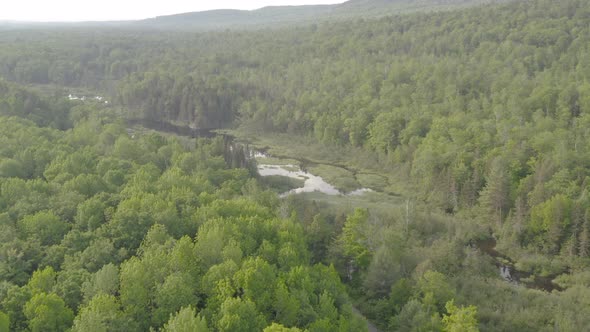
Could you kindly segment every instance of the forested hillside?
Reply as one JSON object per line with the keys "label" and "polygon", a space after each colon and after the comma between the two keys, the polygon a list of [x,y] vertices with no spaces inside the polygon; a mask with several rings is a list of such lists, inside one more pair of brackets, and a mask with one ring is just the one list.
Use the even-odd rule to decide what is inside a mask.
{"label": "forested hillside", "polygon": [[[363,313],[385,330],[400,331],[452,330],[453,325],[490,331],[584,331],[590,326],[590,184],[590,4],[584,0],[534,0],[450,10],[257,29],[201,32],[148,30],[133,28],[18,30],[0,33],[0,63],[0,77],[39,91],[54,91],[44,98],[12,83],[0,82],[1,137],[0,174],[3,240],[0,310],[9,314],[11,327],[17,331],[37,324],[34,306],[48,303],[64,312],[64,325],[83,330],[98,323],[141,330],[179,324],[174,319],[191,319],[214,330],[260,330],[272,323],[314,331],[353,330],[362,324],[352,316],[347,290]],[[307,151],[321,145],[324,156],[396,181],[378,188],[405,203],[382,208],[324,205],[305,196],[280,199],[248,170],[228,167],[223,159],[223,144],[219,140],[183,145],[181,140],[152,134],[131,138],[123,124],[123,118],[151,120],[199,128],[232,128],[274,141],[308,142]],[[494,241],[497,256],[528,277],[518,287],[499,278],[495,261],[483,252],[483,240]],[[112,104],[68,103],[64,97],[74,88],[105,96]],[[381,1],[350,1],[346,7],[385,8]],[[544,278],[553,280],[550,291],[524,288]],[[238,318],[257,317],[247,327]]]}
{"label": "forested hillside", "polygon": [[7,30],[28,28],[45,29],[77,29],[84,28],[101,29],[105,28],[110,29],[152,30],[176,31],[180,30],[189,31],[205,31],[230,29],[235,30],[252,30],[264,28],[303,26],[317,23],[342,21],[361,18],[372,18],[390,15],[427,11],[449,10],[487,4],[498,4],[515,0],[351,0],[329,5],[269,6],[253,10],[239,10],[222,8],[214,10],[173,14],[134,21],[86,22],[34,22],[0,21],[0,31]]}
{"label": "forested hillside", "polygon": [[186,141],[153,133],[130,135],[110,110],[96,105],[78,105],[63,103],[59,105],[73,125],[68,131],[61,131],[50,126],[40,126],[22,117],[45,117],[52,108],[42,103],[30,113],[4,107],[9,103],[20,104],[39,97],[20,88],[17,95],[3,94],[0,121],[0,237],[0,329],[15,331],[106,331],[146,331],[153,327],[163,331],[257,331],[283,331],[282,325],[317,331],[331,330],[360,331],[366,328],[360,320],[352,316],[350,302],[334,268],[319,264],[312,265],[303,227],[292,220],[281,218],[277,212],[279,201],[275,195],[263,190],[247,169],[232,169],[226,166],[223,156],[223,140]]}
{"label": "forested hillside", "polygon": [[485,4],[500,3],[507,2],[512,0],[350,0],[340,4],[328,5],[286,6],[270,6],[251,11],[241,10],[216,10],[163,16],[131,23],[132,25],[146,28],[170,30],[191,30],[196,29],[200,30],[233,29],[249,29],[272,28],[297,25],[301,26],[328,21],[340,21],[363,17],[372,18],[404,13],[445,10],[454,9]]}

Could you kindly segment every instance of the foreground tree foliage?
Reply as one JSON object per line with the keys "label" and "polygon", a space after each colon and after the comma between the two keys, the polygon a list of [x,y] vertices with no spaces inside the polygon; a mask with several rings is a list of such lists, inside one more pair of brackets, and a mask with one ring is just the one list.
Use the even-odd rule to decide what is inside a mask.
{"label": "foreground tree foliage", "polygon": [[72,310],[66,307],[64,302],[58,295],[54,294],[39,293],[39,294],[33,296],[25,305],[24,312],[28,320],[29,329],[36,332],[47,331],[62,331],[68,328],[71,324],[74,317]]}
{"label": "foreground tree foliage", "polygon": [[476,308],[472,306],[467,307],[463,308],[459,308],[455,306],[453,301],[446,302],[446,309],[449,314],[443,317],[444,331],[449,332],[457,332],[461,331],[468,332],[478,332],[479,330],[477,326],[476,313]]}
{"label": "foreground tree foliage", "polygon": [[[110,110],[95,106],[75,121],[72,129],[65,131],[39,126],[31,121],[15,117],[0,117],[1,159],[20,160],[19,151],[41,150],[47,158],[38,172],[27,175],[6,172],[0,180],[0,202],[3,238],[0,265],[2,283],[0,287],[1,328],[8,324],[13,331],[146,331],[154,328],[169,331],[259,331],[278,326],[317,330],[319,325],[337,327],[342,331],[366,330],[362,320],[354,316],[345,290],[334,267],[311,264],[303,228],[295,221],[277,217],[277,200],[272,193],[266,201],[243,195],[242,189],[248,185],[251,190],[263,193],[247,169],[229,168],[223,158],[222,140],[188,140],[151,134],[129,136],[124,126],[116,122],[102,122]],[[99,137],[94,140],[77,140],[78,135]],[[124,140],[128,154],[119,148]]]}

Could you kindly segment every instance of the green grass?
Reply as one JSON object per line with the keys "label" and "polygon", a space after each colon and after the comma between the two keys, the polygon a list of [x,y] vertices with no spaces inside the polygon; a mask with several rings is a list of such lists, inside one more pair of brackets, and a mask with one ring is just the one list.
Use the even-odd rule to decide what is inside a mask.
{"label": "green grass", "polygon": [[271,156],[299,159],[305,159],[317,163],[326,163],[331,164],[343,161],[341,157],[344,151],[342,147],[330,146],[316,142],[312,139],[300,136],[284,134],[270,134],[248,129],[237,129],[235,130],[226,130],[222,132],[235,136],[240,141],[245,141],[257,148],[266,150]]}
{"label": "green grass", "polygon": [[[312,163],[345,168],[357,174],[356,179],[352,178],[357,184],[350,180],[350,177],[339,172],[333,175],[323,174],[316,174],[323,177],[329,183],[340,189],[365,187],[391,194],[412,197],[416,195],[416,189],[408,180],[408,166],[387,160],[379,159],[376,153],[361,148],[320,143],[312,138],[288,134],[267,133],[250,128],[241,128],[233,130],[223,130],[224,133],[235,136],[237,140],[247,142],[254,148],[263,149],[273,156],[289,158],[289,160],[298,159],[304,159]],[[336,178],[336,182],[331,178]]]}
{"label": "green grass", "polygon": [[329,165],[321,164],[316,165],[312,166],[307,170],[313,174],[322,177],[325,181],[333,186],[337,189],[344,192],[349,192],[361,188],[360,184],[356,180],[353,173],[343,168],[338,167]]}
{"label": "green grass", "polygon": [[319,205],[324,204],[338,212],[347,211],[351,212],[357,208],[366,208],[372,211],[377,211],[385,213],[389,212],[393,209],[402,209],[405,205],[405,199],[400,197],[395,197],[382,193],[375,192],[363,194],[359,196],[329,195],[317,192],[310,193],[301,193],[305,199],[316,201]]}
{"label": "green grass", "polygon": [[385,191],[389,181],[386,176],[376,174],[372,173],[359,173],[355,176],[357,180],[363,188],[371,188],[375,190],[381,191]]}
{"label": "green grass", "polygon": [[258,164],[271,165],[284,166],[281,168],[283,168],[290,171],[298,171],[300,167],[296,166],[285,166],[288,165],[298,165],[301,163],[300,162],[294,159],[285,158],[285,159],[281,158],[267,157],[257,157],[256,160]]}
{"label": "green grass", "polygon": [[297,179],[281,176],[275,175],[269,176],[261,177],[260,182],[267,187],[272,190],[278,193],[282,193],[298,188],[303,187],[305,181],[301,179]]}

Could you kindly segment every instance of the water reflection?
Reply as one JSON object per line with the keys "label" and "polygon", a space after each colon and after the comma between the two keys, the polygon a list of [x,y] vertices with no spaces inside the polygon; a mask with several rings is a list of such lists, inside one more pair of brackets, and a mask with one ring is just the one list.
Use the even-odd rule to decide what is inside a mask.
{"label": "water reflection", "polygon": [[84,96],[79,96],[71,94],[69,94],[68,97],[69,100],[78,100],[82,101],[91,100],[95,100],[99,102],[103,102],[106,104],[110,103],[108,101],[103,98],[105,97],[99,96],[90,97]]}
{"label": "water reflection", "polygon": [[[279,195],[282,197],[293,194],[313,192],[320,192],[329,195],[361,196],[374,190],[367,188],[362,188],[346,193],[340,191],[332,185],[328,183],[321,177],[310,173],[305,170],[305,166],[289,164],[280,165],[265,163],[265,159],[272,158],[276,160],[281,158],[274,157],[261,150],[252,149],[246,144],[235,141],[233,136],[224,134],[220,134],[211,129],[203,128],[195,128],[188,126],[179,126],[163,121],[155,121],[144,119],[127,119],[127,126],[132,127],[137,125],[158,131],[174,133],[181,136],[198,137],[206,137],[210,138],[223,136],[223,143],[224,157],[228,166],[233,167],[241,167],[250,169],[254,172],[252,160],[256,160],[257,167],[257,171],[260,176],[282,176],[305,181],[303,186],[286,192]],[[297,162],[301,160],[294,159]]]}
{"label": "water reflection", "polygon": [[510,269],[509,267],[504,265],[500,265],[499,270],[500,268],[500,275],[505,281],[512,282],[516,284],[519,284],[513,278],[511,274]]}
{"label": "water reflection", "polygon": [[303,187],[297,188],[281,194],[280,196],[283,197],[293,194],[316,192],[320,192],[329,195],[337,195],[358,196],[374,191],[368,188],[363,188],[344,194],[333,186],[325,181],[322,177],[301,170],[299,166],[290,164],[284,165],[272,165],[263,163],[264,159],[263,155],[261,153],[257,168],[260,176],[283,176],[304,181]]}
{"label": "water reflection", "polygon": [[544,276],[536,275],[530,272],[520,271],[515,268],[514,261],[507,256],[503,255],[496,250],[496,240],[492,238],[481,240],[476,242],[476,247],[494,259],[496,265],[499,269],[499,273],[504,281],[517,285],[522,285],[528,288],[542,290],[550,292],[554,290],[560,291],[563,290],[559,285],[553,283],[553,279],[558,275]]}

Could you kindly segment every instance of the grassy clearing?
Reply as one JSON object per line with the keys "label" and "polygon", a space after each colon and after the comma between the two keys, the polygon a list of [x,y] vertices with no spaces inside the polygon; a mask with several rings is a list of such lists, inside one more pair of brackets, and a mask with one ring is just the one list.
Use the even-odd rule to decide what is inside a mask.
{"label": "grassy clearing", "polygon": [[275,175],[269,176],[261,177],[260,182],[267,187],[272,190],[278,193],[283,193],[289,191],[293,189],[299,188],[304,186],[304,180]]}
{"label": "grassy clearing", "polygon": [[356,180],[353,173],[343,168],[322,164],[309,167],[309,171],[313,174],[321,177],[328,183],[332,185],[337,189],[344,192],[349,192],[361,188],[360,184]]}
{"label": "grassy clearing", "polygon": [[357,208],[366,208],[372,211],[390,212],[393,209],[402,209],[405,205],[405,199],[401,197],[395,197],[382,193],[374,192],[365,194],[358,196],[352,196],[338,195],[340,196],[328,195],[317,192],[311,193],[303,193],[297,195],[303,195],[305,199],[314,201],[325,204],[329,207],[331,207],[338,211],[347,211],[351,212]]}
{"label": "grassy clearing", "polygon": [[357,181],[359,182],[362,187],[369,188],[380,191],[384,191],[387,186],[389,181],[388,181],[387,177],[380,175],[372,173],[358,173],[356,176]]}
{"label": "grassy clearing", "polygon": [[297,159],[302,158],[313,161],[321,161],[329,163],[337,161],[338,153],[333,147],[329,147],[323,144],[319,144],[308,138],[299,136],[280,134],[270,134],[242,129],[223,131],[234,136],[241,140],[247,141],[249,144],[261,149],[265,149],[270,155],[291,157]]}
{"label": "grassy clearing", "polygon": [[[234,136],[240,141],[245,141],[255,148],[263,149],[271,155],[278,157],[284,157],[292,159],[304,159],[316,164],[328,164],[332,166],[340,166],[357,173],[357,179],[351,178],[358,184],[354,185],[347,177],[339,173],[338,175],[316,174],[323,177],[329,183],[338,188],[355,188],[365,187],[391,194],[410,196],[415,196],[416,191],[408,180],[409,176],[407,167],[388,160],[380,160],[375,153],[358,148],[349,146],[331,145],[317,142],[314,138],[285,134],[271,134],[245,128],[233,130],[224,130],[223,132]],[[331,182],[329,177],[335,177],[340,183]]]}
{"label": "grassy clearing", "polygon": [[[271,165],[283,166],[290,165],[299,165],[300,162],[294,159],[290,159],[286,158],[284,159],[280,158],[268,157],[257,157],[256,160],[258,164]],[[299,167],[289,166],[287,167],[283,167],[284,169],[292,171],[295,171],[299,170]]]}

